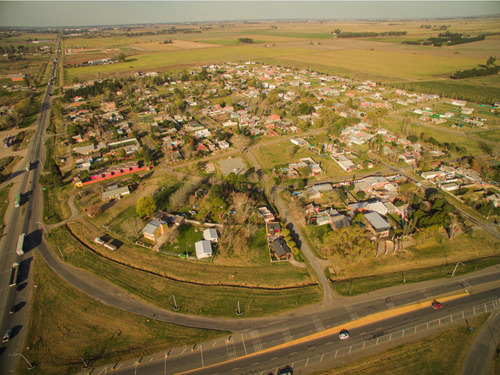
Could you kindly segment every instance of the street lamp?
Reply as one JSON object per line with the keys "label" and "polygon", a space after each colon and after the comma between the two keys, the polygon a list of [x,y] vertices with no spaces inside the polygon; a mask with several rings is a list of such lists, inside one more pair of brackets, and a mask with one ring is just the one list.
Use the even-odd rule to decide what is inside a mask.
{"label": "street lamp", "polygon": [[30,370],[34,368],[35,366],[30,363],[26,358],[25,356],[20,353],[11,353],[13,354],[9,354],[9,356],[20,356],[25,360],[28,365],[28,369]]}
{"label": "street lamp", "polygon": [[42,171],[44,167],[43,168],[43,163],[42,162],[39,158],[35,158],[33,161],[33,162],[38,160],[40,163],[42,167]]}
{"label": "street lamp", "polygon": [[44,231],[47,237],[49,236],[49,235],[44,225],[42,225],[44,224],[40,222],[36,222],[37,224],[41,224]]}
{"label": "street lamp", "polygon": [[173,298],[174,305],[174,309],[177,310],[179,309],[178,304],[177,306],[176,300],[174,295],[173,295],[168,299]]}
{"label": "street lamp", "polygon": [[452,272],[451,277],[453,277],[457,269],[459,264],[464,265],[462,266],[466,266],[461,262],[458,262],[455,267],[453,273]]}

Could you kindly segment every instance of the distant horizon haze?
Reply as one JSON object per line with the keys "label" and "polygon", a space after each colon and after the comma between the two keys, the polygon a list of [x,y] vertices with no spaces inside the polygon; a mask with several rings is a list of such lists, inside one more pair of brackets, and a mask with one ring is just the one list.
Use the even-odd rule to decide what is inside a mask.
{"label": "distant horizon haze", "polygon": [[500,1],[368,1],[363,1],[152,1],[0,1],[0,27],[63,27],[108,26],[146,24],[239,21],[291,20],[343,20],[396,19],[430,19],[487,16],[500,14]]}

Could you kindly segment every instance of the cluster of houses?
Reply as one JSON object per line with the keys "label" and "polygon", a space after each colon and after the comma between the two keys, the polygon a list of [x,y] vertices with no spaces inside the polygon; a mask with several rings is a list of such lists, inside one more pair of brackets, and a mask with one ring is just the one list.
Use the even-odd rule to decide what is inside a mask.
{"label": "cluster of houses", "polygon": [[478,172],[469,168],[457,167],[446,165],[441,165],[439,169],[431,171],[427,171],[421,172],[421,177],[433,183],[444,191],[453,191],[462,188],[466,188],[474,186],[483,188],[487,186],[489,183],[483,180]]}
{"label": "cluster of houses", "polygon": [[282,234],[281,225],[276,219],[270,210],[266,207],[259,207],[258,212],[264,221],[266,228],[266,236],[269,249],[272,260],[276,261],[287,260],[293,259],[293,255],[291,249],[287,244]]}

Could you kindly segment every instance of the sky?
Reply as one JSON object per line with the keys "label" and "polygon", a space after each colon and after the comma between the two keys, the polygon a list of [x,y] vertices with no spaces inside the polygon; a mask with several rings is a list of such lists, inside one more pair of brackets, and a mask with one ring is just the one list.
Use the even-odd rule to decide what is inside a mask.
{"label": "sky", "polygon": [[394,19],[464,17],[500,14],[500,1],[451,1],[326,1],[161,1],[7,1],[0,1],[0,26],[75,26],[114,25],[152,23],[178,23],[202,21],[256,20],[279,19]]}

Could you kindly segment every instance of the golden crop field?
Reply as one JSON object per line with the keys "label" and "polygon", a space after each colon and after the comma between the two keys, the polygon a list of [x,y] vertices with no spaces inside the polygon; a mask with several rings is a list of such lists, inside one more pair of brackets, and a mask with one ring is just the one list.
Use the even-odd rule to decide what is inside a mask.
{"label": "golden crop field", "polygon": [[[162,70],[175,67],[230,61],[243,61],[250,60],[299,68],[307,68],[335,74],[342,74],[388,82],[443,79],[460,69],[469,69],[485,62],[489,56],[500,56],[500,36],[492,35],[481,41],[452,46],[438,47],[401,44],[403,40],[425,39],[443,32],[439,27],[446,26],[448,31],[472,34],[500,32],[499,18],[397,21],[291,22],[214,23],[178,26],[173,34],[137,35],[152,30],[171,29],[169,25],[160,25],[150,28],[132,28],[129,32],[137,34],[129,37],[117,29],[105,37],[65,39],[65,48],[79,51],[65,57],[65,62],[70,64],[96,58],[115,57],[122,52],[129,58],[126,63],[95,67],[67,68],[66,83],[70,83],[76,77],[83,79],[111,76],[141,70]],[[336,29],[355,32],[375,32],[406,31],[408,35],[393,37],[388,36],[373,38],[335,38],[331,31]],[[242,37],[254,39],[254,44],[243,44],[237,40]],[[193,30],[193,32],[182,32],[183,28]],[[162,44],[166,40],[172,40],[172,44]],[[421,26],[425,24],[430,25],[430,30]]]}

